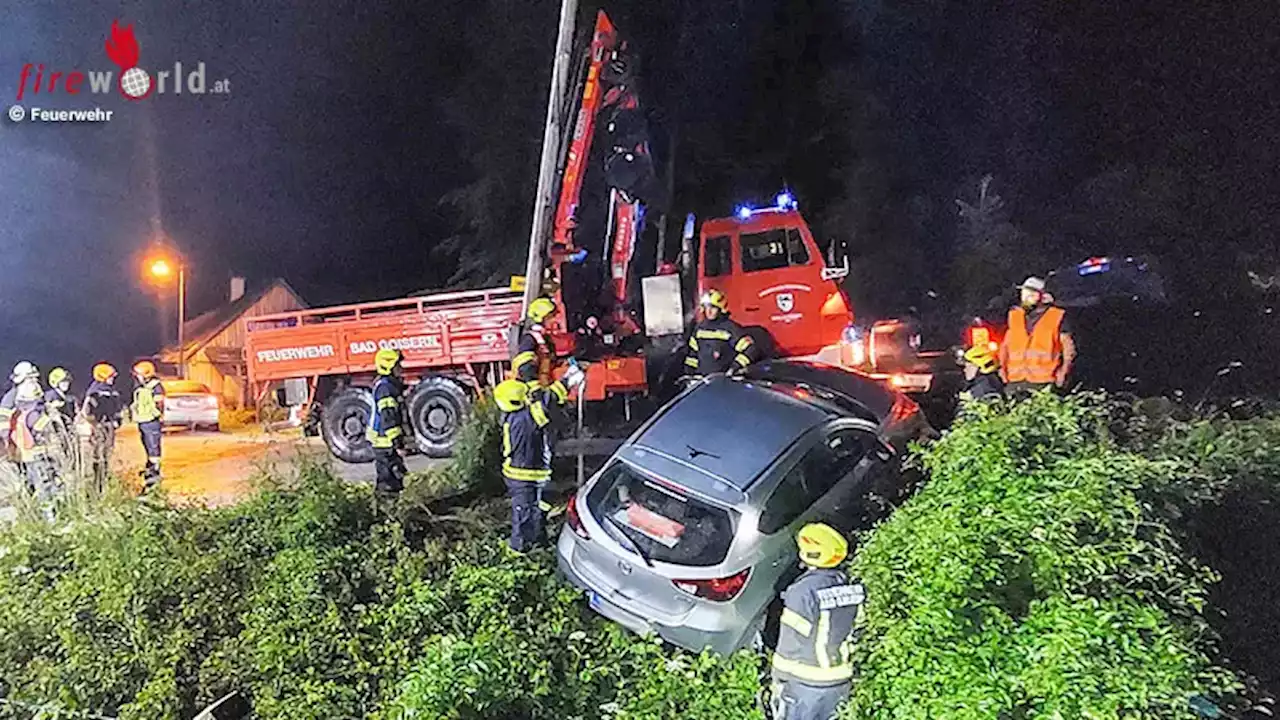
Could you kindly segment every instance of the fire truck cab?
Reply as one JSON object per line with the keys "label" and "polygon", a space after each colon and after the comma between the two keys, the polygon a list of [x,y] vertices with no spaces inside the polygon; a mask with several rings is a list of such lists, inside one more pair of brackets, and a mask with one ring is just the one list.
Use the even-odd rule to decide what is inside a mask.
{"label": "fire truck cab", "polygon": [[778,206],[755,209],[742,206],[734,217],[708,220],[702,224],[697,287],[700,296],[715,288],[727,296],[731,316],[744,327],[761,329],[769,338],[771,354],[788,357],[815,355],[825,347],[839,344],[844,330],[852,326],[853,316],[840,282],[848,273],[848,267],[828,268],[809,228],[789,194],[781,194]]}

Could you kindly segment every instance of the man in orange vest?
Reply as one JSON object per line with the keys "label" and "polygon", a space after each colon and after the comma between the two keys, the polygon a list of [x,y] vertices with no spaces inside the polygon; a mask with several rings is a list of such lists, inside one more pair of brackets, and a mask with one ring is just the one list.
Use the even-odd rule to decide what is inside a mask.
{"label": "man in orange vest", "polygon": [[1010,391],[1033,391],[1052,386],[1065,388],[1076,353],[1075,346],[1063,309],[1053,305],[1052,296],[1047,293],[1044,279],[1030,276],[1020,287],[1020,306],[1010,309],[1008,316],[1008,329],[1000,349],[1000,374]]}

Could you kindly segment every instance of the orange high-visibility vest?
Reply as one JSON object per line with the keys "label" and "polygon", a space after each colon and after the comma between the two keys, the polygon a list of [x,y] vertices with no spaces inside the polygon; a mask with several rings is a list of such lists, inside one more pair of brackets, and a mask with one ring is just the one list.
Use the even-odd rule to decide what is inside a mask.
{"label": "orange high-visibility vest", "polygon": [[1007,353],[1005,368],[1008,383],[1023,382],[1034,384],[1050,384],[1055,382],[1057,371],[1063,362],[1063,350],[1060,338],[1061,325],[1065,314],[1061,308],[1049,307],[1036,324],[1032,332],[1028,333],[1026,312],[1020,307],[1010,309],[1008,316],[1008,330],[1004,340]]}

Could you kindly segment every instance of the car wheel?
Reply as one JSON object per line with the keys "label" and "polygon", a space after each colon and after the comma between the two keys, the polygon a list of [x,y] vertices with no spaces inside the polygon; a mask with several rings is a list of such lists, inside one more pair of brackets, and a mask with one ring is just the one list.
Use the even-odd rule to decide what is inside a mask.
{"label": "car wheel", "polygon": [[460,384],[450,378],[434,376],[423,379],[413,390],[408,400],[408,415],[419,449],[430,458],[445,458],[451,456],[463,424],[470,413],[471,399]]}
{"label": "car wheel", "polygon": [[340,391],[328,400],[321,424],[321,433],[328,448],[334,456],[347,463],[368,463],[374,460],[373,449],[365,434],[368,421],[373,408],[372,392],[367,389],[351,387]]}

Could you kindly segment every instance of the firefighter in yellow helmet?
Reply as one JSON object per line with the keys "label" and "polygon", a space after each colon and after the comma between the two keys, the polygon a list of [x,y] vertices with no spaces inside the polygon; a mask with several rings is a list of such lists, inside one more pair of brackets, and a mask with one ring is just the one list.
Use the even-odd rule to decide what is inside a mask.
{"label": "firefighter in yellow helmet", "polygon": [[703,318],[696,326],[689,340],[685,363],[686,371],[694,375],[705,376],[710,374],[743,370],[755,360],[757,349],[751,336],[737,323],[729,317],[727,297],[720,290],[711,289],[700,300]]}
{"label": "firefighter in yellow helmet", "polygon": [[124,402],[114,384],[117,376],[116,368],[106,363],[99,363],[92,368],[93,381],[86,391],[83,410],[90,425],[89,450],[97,491],[102,492],[105,488],[115,441],[116,431],[120,425]]}
{"label": "firefighter in yellow helmet", "polygon": [[164,387],[156,375],[156,368],[152,362],[143,360],[133,365],[133,372],[136,383],[130,408],[131,417],[138,427],[142,444],[146,455],[146,464],[142,473],[144,480],[144,492],[159,485],[161,478],[162,436],[165,395]]}
{"label": "firefighter in yellow helmet", "polygon": [[568,390],[583,382],[584,374],[576,365],[571,365],[562,380],[553,382],[551,387],[542,388],[514,379],[508,379],[494,387],[494,399],[502,414],[503,476],[512,505],[512,527],[509,546],[515,553],[524,553],[543,540],[547,505],[543,502],[542,495],[551,477],[553,448],[550,407],[561,402]]}
{"label": "firefighter in yellow helmet", "polygon": [[771,701],[774,720],[833,720],[839,705],[848,697],[853,671],[851,651],[861,619],[861,607],[865,600],[865,591],[860,583],[851,581],[839,567],[848,554],[848,542],[840,532],[825,523],[810,523],[801,528],[797,535],[800,559],[806,569],[782,594],[783,606],[777,647],[771,662],[772,686]]}
{"label": "firefighter in yellow helmet", "polygon": [[997,351],[986,344],[971,346],[962,356],[964,366],[965,388],[960,396],[965,399],[979,399],[999,397],[1003,394],[1004,384],[1000,377]]}
{"label": "firefighter in yellow helmet", "polygon": [[527,316],[519,337],[516,353],[512,359],[512,377],[531,386],[549,387],[552,383],[552,372],[556,358],[556,351],[550,334],[544,323],[559,311],[554,301],[546,297],[539,297],[531,302],[527,312]]}
{"label": "firefighter in yellow helmet", "polygon": [[46,406],[52,417],[60,419],[65,427],[71,429],[78,407],[76,398],[70,391],[72,376],[67,370],[61,367],[55,367],[48,375],[49,388],[45,393]]}
{"label": "firefighter in yellow helmet", "polygon": [[368,422],[366,434],[373,448],[375,460],[375,495],[391,500],[398,497],[403,488],[403,480],[407,472],[402,455],[408,429],[403,413],[401,399],[406,387],[402,377],[402,354],[396,349],[382,348],[375,355],[375,366],[377,378],[373,386],[373,405]]}

